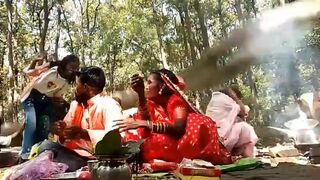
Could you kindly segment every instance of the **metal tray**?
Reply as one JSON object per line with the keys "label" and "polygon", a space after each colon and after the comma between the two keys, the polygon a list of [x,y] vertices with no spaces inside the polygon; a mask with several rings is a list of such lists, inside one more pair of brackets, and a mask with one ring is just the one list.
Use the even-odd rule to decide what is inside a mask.
{"label": "metal tray", "polygon": [[41,178],[41,180],[77,180],[81,173],[82,172],[72,172],[68,173],[65,173],[54,175],[50,177],[46,178]]}

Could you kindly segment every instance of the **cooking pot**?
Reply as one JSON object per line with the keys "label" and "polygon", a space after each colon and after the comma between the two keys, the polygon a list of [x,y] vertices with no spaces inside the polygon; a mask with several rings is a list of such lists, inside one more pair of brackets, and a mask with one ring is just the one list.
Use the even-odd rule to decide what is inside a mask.
{"label": "cooking pot", "polygon": [[312,119],[302,119],[298,119],[290,120],[284,124],[287,129],[283,128],[268,126],[269,128],[274,129],[280,132],[285,134],[290,138],[294,140],[295,145],[299,146],[304,145],[311,145],[320,144],[319,141],[320,136],[314,131],[314,128],[320,123],[316,120]]}

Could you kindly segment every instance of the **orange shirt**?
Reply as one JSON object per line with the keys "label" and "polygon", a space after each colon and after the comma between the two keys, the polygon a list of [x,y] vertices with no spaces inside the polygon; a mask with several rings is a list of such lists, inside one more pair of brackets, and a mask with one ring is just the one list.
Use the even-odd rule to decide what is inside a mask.
{"label": "orange shirt", "polygon": [[123,119],[122,111],[121,107],[117,101],[110,97],[104,95],[98,94],[87,101],[88,105],[86,108],[82,105],[75,101],[71,103],[69,111],[65,117],[64,120],[68,126],[79,126],[82,128],[87,130],[90,137],[91,141],[86,141],[82,139],[80,140],[74,140],[67,144],[66,145],[67,147],[76,151],[81,155],[86,156],[91,154],[89,154],[79,150],[80,147],[84,145],[86,146],[93,147],[96,143],[102,139],[107,132],[113,129],[113,125],[115,124],[114,120]]}

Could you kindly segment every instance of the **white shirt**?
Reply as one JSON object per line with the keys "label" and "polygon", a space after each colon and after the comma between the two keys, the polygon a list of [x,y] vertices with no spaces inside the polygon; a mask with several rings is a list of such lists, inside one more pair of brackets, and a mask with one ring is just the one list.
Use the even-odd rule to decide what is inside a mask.
{"label": "white shirt", "polygon": [[70,85],[69,85],[68,81],[60,76],[57,70],[57,67],[52,67],[48,72],[43,74],[44,75],[39,75],[41,76],[37,82],[35,83],[33,88],[44,94],[49,97],[61,97],[68,89]]}
{"label": "white shirt", "polygon": [[52,67],[52,68],[45,72],[44,72],[34,79],[26,86],[21,95],[21,102],[22,102],[29,96],[32,89],[37,89],[40,93],[44,94],[49,97],[60,97],[69,89],[70,85],[67,80],[63,78],[59,75],[57,71],[58,67]]}

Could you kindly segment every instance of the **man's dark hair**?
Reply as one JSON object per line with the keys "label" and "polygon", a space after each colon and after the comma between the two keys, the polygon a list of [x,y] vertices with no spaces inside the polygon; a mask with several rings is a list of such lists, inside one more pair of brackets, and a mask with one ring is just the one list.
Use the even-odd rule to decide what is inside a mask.
{"label": "man's dark hair", "polygon": [[76,76],[80,78],[81,83],[86,84],[91,87],[95,88],[98,92],[98,93],[102,92],[106,83],[106,80],[104,72],[101,68],[94,66],[89,66],[91,67],[86,67],[81,69],[81,71],[76,73]]}

